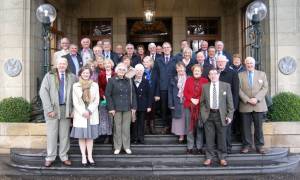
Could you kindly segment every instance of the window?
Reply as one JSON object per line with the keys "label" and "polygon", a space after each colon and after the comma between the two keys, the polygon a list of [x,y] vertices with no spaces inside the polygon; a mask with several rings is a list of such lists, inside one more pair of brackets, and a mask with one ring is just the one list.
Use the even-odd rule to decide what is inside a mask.
{"label": "window", "polygon": [[186,33],[187,39],[190,43],[190,47],[192,47],[193,51],[197,51],[199,49],[202,42],[204,40],[208,41],[209,45],[214,45],[214,42],[221,39],[220,20],[220,18],[187,18],[186,23],[187,21],[186,28]]}
{"label": "window", "polygon": [[79,32],[78,41],[79,43],[81,39],[86,37],[91,39],[91,42],[92,46],[96,45],[97,41],[105,39],[110,39],[112,43],[112,19],[79,19]]}
{"label": "window", "polygon": [[53,57],[55,52],[60,50],[60,38],[61,40],[64,36],[64,33],[60,30],[58,29],[59,17],[57,17],[57,18],[53,23],[53,27],[52,25],[50,32],[51,33],[50,40],[50,56],[51,66],[53,66],[53,61],[52,63],[53,58],[51,57]]}

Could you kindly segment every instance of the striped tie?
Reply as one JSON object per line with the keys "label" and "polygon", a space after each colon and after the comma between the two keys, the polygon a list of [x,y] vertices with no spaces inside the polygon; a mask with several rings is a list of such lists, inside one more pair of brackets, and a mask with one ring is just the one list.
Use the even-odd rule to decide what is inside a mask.
{"label": "striped tie", "polygon": [[213,102],[212,107],[214,109],[218,109],[217,106],[217,96],[216,85],[217,84],[213,83],[213,100],[212,104]]}

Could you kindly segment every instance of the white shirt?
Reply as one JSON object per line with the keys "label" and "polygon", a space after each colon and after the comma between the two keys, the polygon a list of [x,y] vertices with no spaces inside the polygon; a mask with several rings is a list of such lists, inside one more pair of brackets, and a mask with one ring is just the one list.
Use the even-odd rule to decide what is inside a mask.
{"label": "white shirt", "polygon": [[[219,80],[218,82],[214,82],[216,83],[211,82],[210,87],[210,107],[211,109],[219,109]],[[216,108],[215,107],[213,108],[213,84],[217,85],[216,86],[217,99],[217,103]]]}
{"label": "white shirt", "polygon": [[69,55],[69,50],[68,49],[66,50],[63,49],[54,53],[53,62],[52,63],[55,68],[57,64],[57,59],[62,57],[63,56],[67,55],[68,53]]}

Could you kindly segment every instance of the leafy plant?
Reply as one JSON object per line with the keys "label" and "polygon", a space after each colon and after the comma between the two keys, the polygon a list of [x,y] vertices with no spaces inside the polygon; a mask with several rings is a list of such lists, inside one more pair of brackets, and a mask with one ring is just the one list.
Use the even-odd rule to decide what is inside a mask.
{"label": "leafy plant", "polygon": [[9,97],[11,98],[6,98],[1,101],[0,102],[0,122],[28,122],[30,119],[31,108],[31,104],[25,99],[21,97]]}

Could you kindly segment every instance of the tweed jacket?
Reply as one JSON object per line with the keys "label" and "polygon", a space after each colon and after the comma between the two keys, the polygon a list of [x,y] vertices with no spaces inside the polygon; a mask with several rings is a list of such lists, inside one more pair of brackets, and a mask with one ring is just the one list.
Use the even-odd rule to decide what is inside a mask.
{"label": "tweed jacket", "polygon": [[[233,101],[230,84],[223,82],[219,81],[219,109],[221,120],[223,126],[227,126],[228,125],[225,121],[226,117],[233,119],[234,108]],[[212,83],[208,83],[203,86],[202,94],[200,100],[200,105],[201,113],[200,115],[202,119],[202,120],[204,124],[207,120],[209,116],[210,110],[210,84]]]}
{"label": "tweed jacket", "polygon": [[[43,79],[39,93],[40,97],[41,98],[44,111],[44,117],[46,121],[49,120],[53,119],[70,118],[73,110],[72,95],[72,87],[73,85],[76,81],[76,76],[70,72],[66,70],[65,77],[66,77],[65,82],[65,89],[66,94],[65,97],[66,109],[66,113],[65,117],[60,117],[60,108],[58,92],[59,90],[59,77],[57,69],[56,68],[46,74]],[[53,118],[48,117],[48,113],[50,113],[51,112],[55,112],[56,116]]]}
{"label": "tweed jacket", "polygon": [[[248,71],[245,71],[238,74],[239,75],[240,85],[239,94],[240,100],[239,107],[239,111],[243,113],[244,112],[266,112],[268,109],[266,104],[265,97],[267,95],[268,89],[268,83],[267,78],[265,73],[261,71],[255,70],[254,73],[253,79],[253,83],[252,87],[249,86],[248,81]],[[246,102],[251,98],[256,98],[258,101],[256,105],[252,105]]]}
{"label": "tweed jacket", "polygon": [[99,99],[99,88],[97,83],[93,82],[92,83],[90,88],[91,102],[86,106],[82,98],[82,94],[83,94],[82,88],[79,82],[73,84],[73,98],[74,114],[73,125],[74,127],[85,128],[87,127],[87,121],[88,121],[84,116],[83,118],[83,113],[87,111],[87,110],[91,112],[91,115],[89,120],[91,125],[94,125],[99,124],[99,115],[98,111]]}

